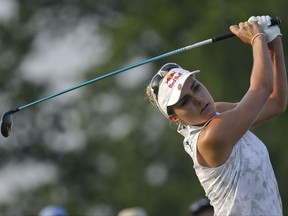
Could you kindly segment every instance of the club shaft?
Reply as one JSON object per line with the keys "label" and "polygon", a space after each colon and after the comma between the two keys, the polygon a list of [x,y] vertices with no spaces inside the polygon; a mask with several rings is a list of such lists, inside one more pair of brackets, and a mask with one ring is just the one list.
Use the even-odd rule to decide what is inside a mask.
{"label": "club shaft", "polygon": [[117,74],[134,68],[163,58],[176,54],[183,52],[187,50],[188,50],[188,46],[160,55],[135,64],[119,69],[109,73],[96,78],[92,79],[80,84],[67,89],[60,92],[43,98],[30,103],[20,107],[15,110],[19,111],[25,109],[29,107],[45,101],[61,95],[74,90],[90,84],[95,82],[109,77]]}
{"label": "club shaft", "polygon": [[[98,81],[109,77],[120,73],[140,66],[149,63],[165,58],[169,56],[181,53],[191,49],[205,45],[219,41],[236,36],[232,33],[230,32],[225,34],[219,35],[203,41],[177,49],[149,59],[142,61],[138,63],[127,66],[109,73],[93,79],[87,81],[57,93],[51,95],[19,107],[13,110],[10,110],[14,113],[45,101],[56,97],[74,90],[85,86]],[[276,18],[271,19],[271,25],[277,25],[281,23],[281,22],[280,18],[276,17]]]}
{"label": "club shaft", "polygon": [[35,101],[28,104],[22,106],[14,110],[16,111],[16,112],[27,108],[45,101],[61,95],[90,84],[109,77],[120,73],[140,66],[149,63],[165,58],[169,56],[181,53],[191,49],[211,43],[212,43],[212,39],[207,39],[207,40],[190,45],[171,51],[155,57],[145,60],[135,64],[130,65],[101,76],[87,81],[62,91]]}

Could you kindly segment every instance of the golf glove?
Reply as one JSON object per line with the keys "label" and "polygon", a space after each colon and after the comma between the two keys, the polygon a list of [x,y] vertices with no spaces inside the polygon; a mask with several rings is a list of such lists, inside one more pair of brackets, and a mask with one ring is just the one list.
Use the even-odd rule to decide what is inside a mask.
{"label": "golf glove", "polygon": [[278,25],[270,26],[271,24],[271,17],[267,15],[265,16],[253,16],[248,19],[248,23],[250,21],[254,21],[258,23],[262,28],[264,32],[266,35],[266,39],[267,43],[269,43],[274,40],[278,35],[282,36],[281,32],[280,31],[280,27],[279,29]]}

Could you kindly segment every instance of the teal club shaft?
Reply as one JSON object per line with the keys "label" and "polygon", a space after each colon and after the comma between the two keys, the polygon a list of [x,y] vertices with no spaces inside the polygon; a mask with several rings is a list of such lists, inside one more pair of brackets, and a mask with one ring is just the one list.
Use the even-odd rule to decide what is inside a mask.
{"label": "teal club shaft", "polygon": [[[122,68],[101,76],[87,81],[57,93],[51,95],[35,101],[22,106],[10,111],[12,113],[11,114],[19,111],[48,100],[56,97],[66,93],[82,87],[98,81],[109,77],[123,72],[143,65],[149,63],[177,54],[187,51],[191,49],[205,45],[219,41],[236,36],[232,33],[230,32],[224,34],[213,37],[209,39],[186,46],[157,56],[128,66]],[[280,24],[281,22],[280,17],[276,17],[271,19],[271,26]]]}
{"label": "teal club shaft", "polygon": [[87,81],[57,93],[51,95],[35,101],[22,106],[16,109],[15,109],[13,113],[19,111],[48,100],[56,97],[69,92],[85,86],[104,79],[109,77],[123,72],[152,62],[165,58],[172,55],[178,54],[197,47],[202,46],[206,44],[212,43],[212,39],[210,39],[190,45],[177,49],[149,59],[130,65],[101,76]]}

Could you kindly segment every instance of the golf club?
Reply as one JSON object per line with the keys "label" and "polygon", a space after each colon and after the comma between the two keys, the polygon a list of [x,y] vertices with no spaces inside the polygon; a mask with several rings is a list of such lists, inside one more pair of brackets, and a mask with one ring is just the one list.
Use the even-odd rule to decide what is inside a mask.
{"label": "golf club", "polygon": [[[1,132],[4,137],[8,137],[11,131],[13,118],[12,117],[13,114],[20,111],[37,104],[53,98],[63,94],[79,88],[90,84],[117,74],[145,64],[153,62],[157,60],[165,58],[169,56],[184,52],[194,48],[226,39],[235,36],[233,33],[229,32],[224,34],[213,37],[209,39],[198,42],[191,45],[186,46],[157,56],[125,67],[114,71],[96,78],[87,81],[67,89],[62,91],[35,101],[27,104],[25,105],[9,111],[5,112],[2,117],[1,128]],[[277,25],[281,23],[280,17],[276,17],[271,19],[271,26],[273,25]]]}

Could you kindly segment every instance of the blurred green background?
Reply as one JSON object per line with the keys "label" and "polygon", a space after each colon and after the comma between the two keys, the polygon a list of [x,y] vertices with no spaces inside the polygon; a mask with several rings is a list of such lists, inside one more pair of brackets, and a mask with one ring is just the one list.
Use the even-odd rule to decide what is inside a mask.
{"label": "blurred green background", "polygon": [[[191,202],[205,195],[194,173],[192,159],[184,152],[181,136],[175,132],[176,126],[172,125],[154,108],[150,106],[145,94],[145,88],[154,73],[166,62],[175,62],[188,69],[202,69],[198,77],[209,89],[216,101],[238,101],[247,90],[252,63],[251,46],[242,43],[236,37],[227,40],[194,49],[120,74],[64,95],[15,114],[13,132],[8,139],[0,137],[0,215],[36,215],[45,205],[56,204],[64,206],[71,215],[116,215],[121,209],[136,206],[143,207],[150,216],[166,215],[183,216],[188,215],[188,209]],[[279,16],[282,20],[281,28],[285,53],[287,59],[287,27],[288,19],[287,14],[288,2],[283,0],[267,1],[241,1],[235,2],[226,0],[210,1],[135,0],[131,1],[101,0],[0,0],[0,64],[0,109],[1,113],[80,83],[123,67],[229,31],[229,26],[246,20],[253,15],[262,15]],[[287,184],[288,172],[288,131],[287,126],[288,112],[252,130],[267,144],[278,181],[283,202],[284,214],[288,216],[288,188]]]}

